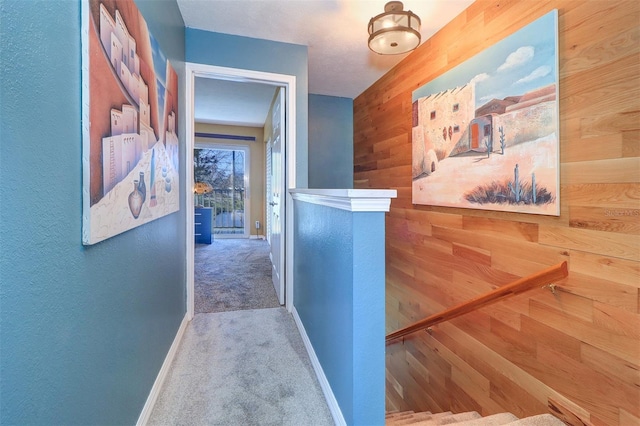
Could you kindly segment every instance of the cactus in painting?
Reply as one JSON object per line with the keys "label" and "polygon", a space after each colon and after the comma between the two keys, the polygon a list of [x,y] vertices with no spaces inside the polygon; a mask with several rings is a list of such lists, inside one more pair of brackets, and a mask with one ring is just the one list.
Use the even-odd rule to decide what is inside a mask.
{"label": "cactus in painting", "polygon": [[531,172],[531,182],[525,180],[522,183],[519,178],[519,165],[515,164],[513,180],[509,178],[500,181],[495,180],[487,184],[480,185],[465,194],[465,199],[471,203],[484,204],[496,203],[495,204],[540,205],[549,204],[555,202],[555,196],[536,180],[535,173]]}
{"label": "cactus in painting", "polygon": [[500,126],[499,129],[500,137],[501,155],[504,155],[505,148],[506,146],[506,142],[505,137],[504,130],[502,126]]}
{"label": "cactus in painting", "polygon": [[518,204],[520,202],[522,193],[521,192],[521,187],[519,179],[519,167],[517,163],[514,169],[514,182],[509,182],[508,186],[515,199],[515,200]]}
{"label": "cactus in painting", "polygon": [[532,198],[533,204],[537,204],[537,191],[536,186],[535,173],[532,173]]}
{"label": "cactus in painting", "polygon": [[489,158],[491,154],[492,148],[493,150],[491,139],[487,137],[486,136],[484,144],[487,150],[487,158]]}

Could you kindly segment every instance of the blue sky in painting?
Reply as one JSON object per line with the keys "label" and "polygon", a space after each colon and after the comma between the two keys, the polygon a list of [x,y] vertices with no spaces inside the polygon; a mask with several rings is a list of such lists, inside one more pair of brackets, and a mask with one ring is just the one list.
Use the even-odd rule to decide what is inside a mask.
{"label": "blue sky in painting", "polygon": [[521,95],[534,89],[548,85],[557,81],[557,10],[554,10],[508,37],[502,40],[413,92],[412,100],[464,85],[472,81],[476,82],[476,109],[493,99],[502,99],[508,96]]}
{"label": "blue sky in painting", "polygon": [[153,35],[149,34],[152,52],[153,66],[157,82],[158,104],[158,108],[161,112],[160,119],[163,118],[162,112],[164,108],[165,99],[166,75],[167,58],[161,50],[157,41]]}
{"label": "blue sky in painting", "polygon": [[152,34],[149,34],[151,48],[152,52],[153,66],[156,77],[164,86],[166,82],[166,65],[167,59],[166,57],[160,48],[158,42]]}

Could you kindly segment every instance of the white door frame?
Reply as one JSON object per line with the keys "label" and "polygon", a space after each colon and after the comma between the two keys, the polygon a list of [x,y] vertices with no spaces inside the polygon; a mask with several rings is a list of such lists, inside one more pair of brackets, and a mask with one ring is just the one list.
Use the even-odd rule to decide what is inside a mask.
{"label": "white door frame", "polygon": [[257,83],[285,87],[286,95],[286,106],[285,185],[285,213],[282,239],[285,243],[285,306],[290,313],[293,307],[293,203],[289,190],[296,186],[296,77],[291,75],[279,74],[193,63],[186,63],[186,134],[185,165],[186,169],[183,190],[185,194],[186,206],[186,302],[187,320],[192,320],[194,313],[194,263],[195,255],[194,244],[193,151],[195,144],[194,102],[195,98],[195,78],[199,77],[240,82]]}

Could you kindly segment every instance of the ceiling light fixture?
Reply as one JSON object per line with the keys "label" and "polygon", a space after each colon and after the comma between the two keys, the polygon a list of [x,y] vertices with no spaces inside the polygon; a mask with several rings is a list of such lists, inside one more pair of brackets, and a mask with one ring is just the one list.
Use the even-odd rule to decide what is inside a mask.
{"label": "ceiling light fixture", "polygon": [[406,53],[416,48],[420,44],[421,36],[419,31],[421,22],[420,18],[412,12],[403,10],[403,3],[400,1],[389,1],[384,8],[384,12],[372,18],[369,22],[368,29],[369,35],[368,44],[370,49],[377,53],[386,55]]}

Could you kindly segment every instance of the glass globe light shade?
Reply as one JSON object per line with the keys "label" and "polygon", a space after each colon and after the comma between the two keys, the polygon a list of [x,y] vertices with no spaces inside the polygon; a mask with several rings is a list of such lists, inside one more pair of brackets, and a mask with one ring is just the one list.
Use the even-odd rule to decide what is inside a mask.
{"label": "glass globe light shade", "polygon": [[398,54],[405,53],[414,49],[420,44],[421,35],[419,31],[421,22],[419,17],[410,11],[404,11],[402,2],[398,1],[390,1],[385,6],[385,12],[374,17],[370,21],[368,27],[369,37],[368,44],[370,49],[375,52],[381,54]]}

